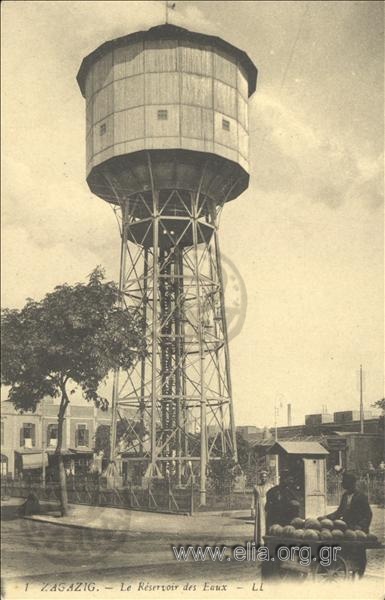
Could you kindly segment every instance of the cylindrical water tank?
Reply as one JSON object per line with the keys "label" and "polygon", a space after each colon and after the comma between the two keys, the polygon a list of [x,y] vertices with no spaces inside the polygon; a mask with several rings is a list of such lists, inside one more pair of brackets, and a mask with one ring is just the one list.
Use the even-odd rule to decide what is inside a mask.
{"label": "cylindrical water tank", "polygon": [[247,54],[221,39],[166,24],[109,41],[98,48],[83,60],[77,78],[82,93],[86,100],[87,180],[92,192],[108,201],[115,202],[134,193],[156,189],[199,190],[219,203],[237,197],[248,185],[248,98],[255,92],[257,71]]}

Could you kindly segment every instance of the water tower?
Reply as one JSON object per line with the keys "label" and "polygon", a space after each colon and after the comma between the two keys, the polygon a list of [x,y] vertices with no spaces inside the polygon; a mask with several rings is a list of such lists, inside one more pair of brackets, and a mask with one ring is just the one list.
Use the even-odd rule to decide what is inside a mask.
{"label": "water tower", "polygon": [[[142,318],[147,352],[128,373],[114,374],[112,445],[115,460],[119,455],[132,472],[136,469],[146,478],[172,477],[181,485],[192,471],[200,475],[201,503],[205,502],[207,465],[209,461],[237,455],[222,272],[218,235],[219,216],[225,204],[239,196],[248,186],[248,98],[255,92],[257,71],[247,54],[219,38],[166,24],[106,42],[83,59],[77,79],[86,103],[87,184],[92,192],[113,206],[120,225],[121,241],[120,283],[122,302],[136,309]],[[116,423],[123,414],[127,429],[124,449],[116,443]]]}

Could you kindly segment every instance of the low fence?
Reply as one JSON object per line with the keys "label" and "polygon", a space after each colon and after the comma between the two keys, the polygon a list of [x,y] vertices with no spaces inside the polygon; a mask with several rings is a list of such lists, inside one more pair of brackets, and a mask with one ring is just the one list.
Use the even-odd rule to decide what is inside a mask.
{"label": "low fence", "polygon": [[[102,506],[159,512],[167,512],[185,514],[191,514],[195,512],[251,509],[252,491],[238,492],[228,490],[221,494],[217,494],[212,491],[207,491],[205,507],[200,505],[200,495],[198,489],[190,487],[185,488],[172,486],[166,481],[153,482],[150,486],[144,488],[129,484],[121,488],[108,489],[103,480],[96,481],[72,480],[67,484],[68,503],[95,506]],[[25,498],[32,492],[42,501],[58,503],[60,496],[58,484],[50,482],[45,484],[20,480],[1,480],[1,497],[7,496]]]}
{"label": "low fence", "polygon": [[[108,489],[103,479],[95,480],[87,480],[70,481],[67,488],[69,502],[73,504],[122,508],[134,510],[188,514],[195,512],[226,511],[231,510],[249,510],[252,502],[252,490],[248,489],[243,492],[236,492],[228,489],[219,494],[212,491],[207,491],[205,507],[200,505],[200,495],[198,489],[190,487],[185,488],[173,486],[167,481],[152,482],[148,487],[144,488],[128,484],[118,489]],[[45,485],[21,480],[13,480],[1,479],[1,494],[2,498],[7,496],[25,498],[32,492],[42,501],[59,502],[59,490],[57,482],[50,482]],[[384,474],[377,476],[364,475],[357,479],[357,488],[367,495],[370,503],[384,506],[385,489],[384,484]],[[341,476],[332,473],[327,475],[327,504],[333,506],[339,504],[343,492]]]}
{"label": "low fence", "polygon": [[[241,492],[227,491],[221,495],[211,492],[207,493],[205,506],[201,506],[199,490],[190,488],[173,487],[166,481],[154,482],[149,486],[144,488],[128,484],[121,488],[108,489],[102,482],[82,480],[78,481],[71,481],[67,486],[68,501],[72,504],[79,504],[93,506],[102,506],[159,512],[167,512],[185,514],[191,514],[195,512],[250,509],[252,496],[252,492]],[[1,497],[8,497],[26,498],[32,492],[42,501],[58,503],[60,496],[58,484],[50,482],[45,484],[20,480],[1,480]]]}
{"label": "low fence", "polygon": [[[72,504],[81,504],[91,506],[104,506],[137,510],[146,510],[156,512],[166,512],[186,514],[191,514],[193,509],[193,496],[190,489],[175,488],[171,489],[167,482],[156,483],[146,488],[141,488],[129,485],[119,489],[109,489],[99,482],[79,481],[67,486],[68,501]],[[30,493],[34,493],[40,501],[59,503],[60,494],[58,484],[49,482],[45,485],[16,480],[1,480],[1,497],[10,497],[26,498]]]}
{"label": "low fence", "polygon": [[210,491],[206,494],[206,506],[200,506],[200,499],[199,490],[194,490],[193,495],[193,506],[195,512],[225,511],[232,510],[250,510],[252,501],[252,489],[244,492],[237,492],[230,490],[222,494],[217,494]]}

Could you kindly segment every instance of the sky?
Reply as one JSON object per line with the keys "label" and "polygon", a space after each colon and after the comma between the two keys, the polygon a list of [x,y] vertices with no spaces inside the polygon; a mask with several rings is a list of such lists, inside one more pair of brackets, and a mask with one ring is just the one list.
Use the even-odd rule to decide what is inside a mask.
{"label": "sky", "polygon": [[[192,2],[185,0],[170,12],[170,23],[219,36],[246,51],[259,70],[257,91],[250,100],[250,189],[225,207],[220,221],[221,252],[235,264],[246,289],[241,305],[246,317],[241,331],[230,342],[231,365],[236,425],[273,425],[275,404],[278,408],[277,425],[286,425],[286,403],[292,403],[293,423],[302,423],[306,414],[320,412],[324,405],[329,412],[359,408],[358,371],[362,362],[365,376],[364,397],[365,409],[384,395],[384,219],[383,188],[383,104],[384,100],[383,9],[382,2],[308,2],[240,1]],[[2,166],[2,307],[21,307],[28,296],[37,300],[59,283],[83,281],[98,263],[105,266],[108,278],[118,279],[119,241],[115,218],[109,206],[91,194],[85,181],[85,106],[75,79],[82,58],[104,41],[164,22],[164,2],[54,1],[2,2],[3,89]]]}

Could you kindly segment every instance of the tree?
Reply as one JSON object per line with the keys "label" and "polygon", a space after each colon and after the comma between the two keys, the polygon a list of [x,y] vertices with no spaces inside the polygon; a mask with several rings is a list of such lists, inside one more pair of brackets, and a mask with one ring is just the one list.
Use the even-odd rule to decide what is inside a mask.
{"label": "tree", "polygon": [[114,282],[104,282],[104,271],[98,266],[90,275],[88,283],[78,283],[72,286],[65,284],[58,286],[39,302],[28,299],[23,309],[6,309],[2,311],[2,383],[10,386],[8,398],[21,411],[34,411],[44,396],[59,397],[57,454],[62,516],[66,514],[68,506],[65,473],[62,454],[63,426],[66,410],[76,386],[80,387],[86,400],[94,403],[98,408],[107,409],[108,400],[99,394],[99,386],[113,369],[129,369],[139,353],[143,351],[142,333],[143,325],[132,309],[120,307],[118,288]]}
{"label": "tree", "polygon": [[[210,461],[208,471],[209,481],[213,488],[216,494],[220,494],[230,490],[234,487],[235,481],[240,468],[241,472],[246,471],[250,461],[250,444],[242,436],[238,431],[236,435],[238,462],[236,463],[233,457],[229,455],[222,456],[218,459]],[[208,438],[208,442],[210,447],[214,449],[219,454],[221,451],[221,440],[219,435]]]}
{"label": "tree", "polygon": [[382,413],[379,417],[379,421],[378,425],[379,433],[384,431],[385,427],[385,422],[384,424],[385,418],[385,398],[383,398],[376,401],[372,404],[372,406],[382,411]]}
{"label": "tree", "polygon": [[251,449],[250,444],[238,431],[236,434],[237,451],[238,455],[238,462],[244,472],[249,467],[250,461],[250,457]]}
{"label": "tree", "polygon": [[385,398],[383,398],[376,401],[371,405],[374,407],[380,409],[383,411],[385,411]]}
{"label": "tree", "polygon": [[234,461],[233,457],[227,455],[215,460],[210,461],[209,466],[209,483],[217,495],[222,495],[230,492],[234,486],[236,476],[236,472],[235,468],[237,463]]}
{"label": "tree", "polygon": [[95,434],[95,452],[99,453],[102,450],[104,457],[109,457],[110,453],[110,432],[111,430],[110,425],[102,424],[97,427]]}

